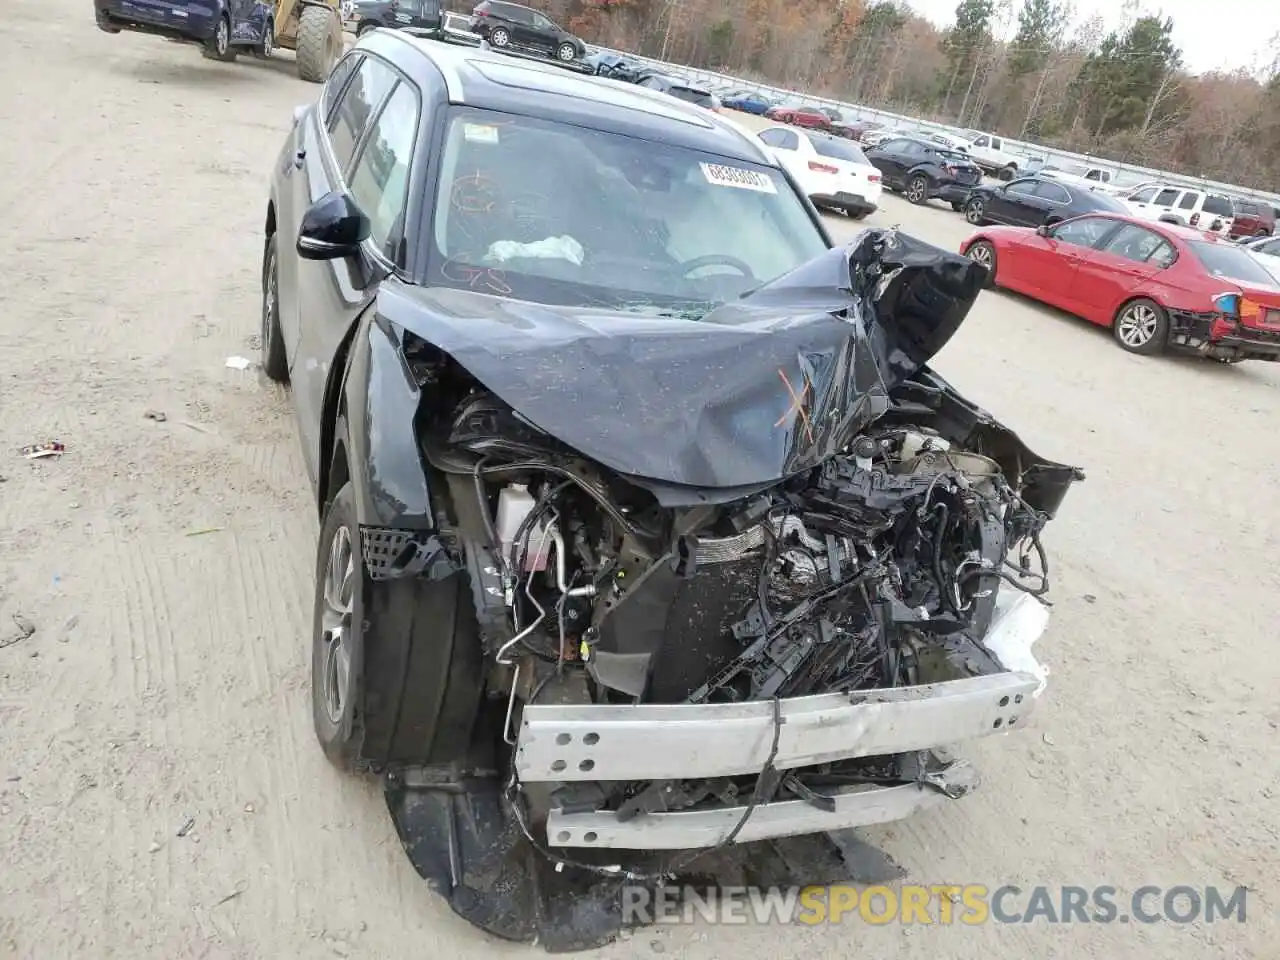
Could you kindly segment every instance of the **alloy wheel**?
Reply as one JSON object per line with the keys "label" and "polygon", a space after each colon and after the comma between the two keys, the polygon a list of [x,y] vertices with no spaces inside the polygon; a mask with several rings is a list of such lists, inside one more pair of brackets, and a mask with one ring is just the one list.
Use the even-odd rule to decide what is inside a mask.
{"label": "alloy wheel", "polygon": [[272,249],[269,255],[265,270],[266,280],[263,297],[261,328],[260,334],[262,351],[265,357],[269,354],[271,342],[275,335],[278,299],[276,252]]}
{"label": "alloy wheel", "polygon": [[335,726],[342,723],[350,694],[353,596],[356,576],[354,555],[349,528],[343,524],[335,531],[327,559],[323,587],[322,638],[324,645],[321,673],[321,701],[327,717]]}
{"label": "alloy wheel", "polygon": [[229,35],[226,18],[221,18],[217,25],[215,35],[215,51],[220,56],[225,56],[229,48]]}
{"label": "alloy wheel", "polygon": [[1117,335],[1125,345],[1134,348],[1145,346],[1155,337],[1159,324],[1159,318],[1154,309],[1147,305],[1139,303],[1131,305],[1123,311],[1117,323]]}
{"label": "alloy wheel", "polygon": [[261,55],[264,59],[270,58],[274,49],[274,27],[272,23],[268,22],[264,31],[261,51]]}
{"label": "alloy wheel", "polygon": [[913,180],[908,189],[907,195],[907,199],[914,203],[920,202],[924,197],[927,188],[921,179]]}
{"label": "alloy wheel", "polygon": [[568,62],[572,61],[575,57],[576,52],[574,47],[570,44],[561,44],[558,50],[558,56],[561,61]]}
{"label": "alloy wheel", "polygon": [[974,262],[979,264],[989,270],[992,268],[992,253],[991,248],[984,244],[980,243],[973,246],[968,253],[968,257]]}
{"label": "alloy wheel", "polygon": [[981,223],[984,211],[984,206],[981,200],[975,199],[968,204],[965,209],[965,220],[972,225],[980,225]]}
{"label": "alloy wheel", "polygon": [[509,42],[509,35],[505,29],[496,29],[490,35],[490,44],[496,47],[505,47]]}

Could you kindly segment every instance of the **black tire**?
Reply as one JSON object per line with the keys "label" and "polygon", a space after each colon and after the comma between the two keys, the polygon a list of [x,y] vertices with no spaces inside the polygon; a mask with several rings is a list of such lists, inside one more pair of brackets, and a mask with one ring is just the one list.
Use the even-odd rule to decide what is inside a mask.
{"label": "black tire", "polygon": [[253,49],[253,55],[259,59],[266,60],[271,59],[275,48],[274,22],[269,19],[264,29],[263,36],[259,43]]}
{"label": "black tire", "polygon": [[858,221],[864,220],[869,215],[870,211],[862,210],[846,209],[846,214],[851,218]]}
{"label": "black tire", "polygon": [[951,201],[950,205],[955,212],[959,212],[963,211],[965,204],[961,201]]}
{"label": "black tire", "polygon": [[992,288],[996,287],[996,276],[998,265],[996,250],[989,241],[981,240],[971,245],[967,251],[966,256],[971,260],[988,268],[988,277],[983,287]]}
{"label": "black tire", "polygon": [[[378,769],[390,763],[435,764],[461,760],[467,755],[483,692],[481,646],[466,578],[459,574],[440,580],[413,578],[372,581],[362,561],[353,487],[347,482],[328,505],[318,544],[312,651],[312,711],[316,736],[327,757],[339,768],[350,771]],[[351,544],[348,631],[350,645],[345,696],[332,700],[328,634],[334,621],[325,598],[326,579],[336,543],[342,536]]]}
{"label": "black tire", "polygon": [[574,44],[567,42],[563,42],[557,47],[556,56],[559,61],[567,63],[577,59],[577,49]]}
{"label": "black tire", "polygon": [[496,27],[491,30],[489,34],[488,41],[491,46],[501,48],[507,48],[510,44],[510,35],[508,30],[503,27]]}
{"label": "black tire", "polygon": [[363,21],[359,26],[357,30],[357,37],[363,37],[372,30],[377,28],[380,25],[372,21]]}
{"label": "black tire", "polygon": [[273,234],[267,238],[264,250],[262,288],[263,295],[260,337],[261,361],[262,367],[267,377],[278,383],[288,383],[289,377],[286,350],[279,322],[277,234]]}
{"label": "black tire", "polygon": [[309,4],[301,10],[295,44],[295,54],[299,77],[306,82],[323,83],[343,49],[341,26],[335,13],[331,8]]}
{"label": "black tire", "polygon": [[980,197],[971,197],[963,207],[964,215],[966,222],[973,226],[982,226],[988,223],[984,215],[985,211],[985,205]]}
{"label": "black tire", "polygon": [[237,51],[231,44],[230,22],[228,17],[224,15],[219,20],[212,35],[202,46],[202,54],[208,59],[223,62],[234,62],[237,57]]}
{"label": "black tire", "polygon": [[906,198],[911,204],[920,205],[926,203],[928,199],[928,189],[929,185],[928,178],[923,175],[917,174],[907,182],[905,194]]}
{"label": "black tire", "polygon": [[96,13],[96,23],[99,29],[109,34],[120,34],[121,28],[114,25],[108,16],[104,13],[100,11]]}
{"label": "black tire", "polygon": [[1117,313],[1112,325],[1113,334],[1120,347],[1128,352],[1141,355],[1157,355],[1166,349],[1169,329],[1168,313],[1156,302],[1147,298],[1137,298],[1123,305]]}

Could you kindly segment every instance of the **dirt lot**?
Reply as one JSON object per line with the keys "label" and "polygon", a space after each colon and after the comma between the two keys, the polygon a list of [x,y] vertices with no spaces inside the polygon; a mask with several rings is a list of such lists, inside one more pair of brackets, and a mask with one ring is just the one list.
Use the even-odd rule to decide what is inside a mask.
{"label": "dirt lot", "polygon": [[[215,65],[182,46],[97,32],[86,0],[7,0],[0,50],[3,283],[0,302],[0,645],[26,617],[35,635],[0,648],[0,955],[28,957],[493,957],[529,952],[483,939],[428,892],[399,849],[377,785],[339,777],[314,745],[306,696],[315,519],[286,396],[252,370],[228,369],[228,356],[256,358],[257,288],[266,177],[294,105],[318,95],[292,75],[292,63]],[[1280,506],[1267,479],[1280,473],[1280,369],[1129,357],[1104,332],[1008,295],[988,294],[938,367],[1022,433],[1035,449],[1089,469],[1047,538],[1055,561],[1055,619],[1041,649],[1054,675],[1033,727],[971,750],[987,779],[978,795],[914,822],[870,834],[923,883],[1248,885],[1248,924],[978,928],[683,928],[641,933],[598,955],[845,957],[868,950],[878,957],[1274,957],[1280,889],[1277,618],[1280,614]],[[962,220],[945,208],[917,210],[891,197],[876,217],[951,247],[966,233]],[[67,444],[61,459],[27,463],[17,448],[54,437]]]}

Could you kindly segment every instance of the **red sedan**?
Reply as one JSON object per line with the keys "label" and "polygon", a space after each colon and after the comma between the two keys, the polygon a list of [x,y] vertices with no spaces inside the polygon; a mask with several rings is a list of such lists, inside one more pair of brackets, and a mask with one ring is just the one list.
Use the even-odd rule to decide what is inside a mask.
{"label": "red sedan", "polygon": [[831,119],[815,108],[795,105],[780,105],[771,108],[764,114],[767,118],[780,122],[798,126],[826,130],[831,128]]}
{"label": "red sedan", "polygon": [[959,252],[989,268],[991,284],[1021,293],[1111,329],[1121,348],[1137,354],[1155,354],[1167,349],[1193,353],[1228,362],[1250,359],[1280,360],[1280,281],[1249,253],[1223,238],[1175,225],[1110,214],[1093,214],[1034,229],[1011,227],[983,227],[962,243]]}

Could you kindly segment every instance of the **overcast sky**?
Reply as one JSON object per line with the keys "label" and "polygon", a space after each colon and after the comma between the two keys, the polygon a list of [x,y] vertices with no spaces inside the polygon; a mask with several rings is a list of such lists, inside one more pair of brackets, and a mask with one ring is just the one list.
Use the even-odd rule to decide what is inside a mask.
{"label": "overcast sky", "polygon": [[[1174,19],[1174,41],[1182,49],[1184,62],[1192,72],[1201,73],[1216,69],[1231,70],[1242,67],[1252,69],[1263,66],[1270,58],[1267,52],[1272,37],[1280,32],[1280,5],[1273,0],[1161,0],[1161,3],[1145,3],[1146,12],[1161,13]],[[1082,20],[1101,13],[1110,28],[1123,18],[1121,3],[1116,0],[1075,0],[1077,19]],[[904,0],[908,5],[938,25],[948,25],[954,22],[955,0]],[[1015,11],[1021,6],[1021,0],[1013,0]]]}

